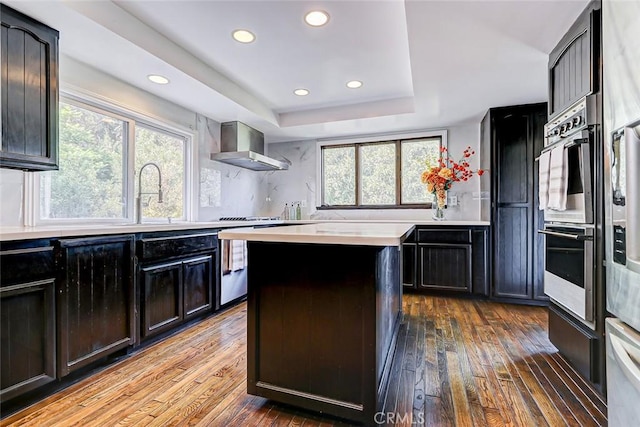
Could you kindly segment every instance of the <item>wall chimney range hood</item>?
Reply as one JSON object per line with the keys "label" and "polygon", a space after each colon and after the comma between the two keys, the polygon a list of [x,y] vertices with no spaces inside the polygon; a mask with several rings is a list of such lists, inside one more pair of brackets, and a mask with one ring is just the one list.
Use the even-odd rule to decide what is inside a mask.
{"label": "wall chimney range hood", "polygon": [[221,124],[221,152],[211,154],[210,159],[244,168],[259,171],[287,170],[289,165],[285,162],[270,158],[264,155],[264,134],[241,122],[237,121],[227,122]]}

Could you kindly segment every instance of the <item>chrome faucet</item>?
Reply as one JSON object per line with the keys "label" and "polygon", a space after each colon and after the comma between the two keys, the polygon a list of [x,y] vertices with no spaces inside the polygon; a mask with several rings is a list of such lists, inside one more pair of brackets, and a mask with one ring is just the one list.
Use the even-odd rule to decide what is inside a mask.
{"label": "chrome faucet", "polygon": [[[138,179],[138,187],[139,191],[136,200],[136,223],[141,225],[142,221],[142,195],[157,194],[158,196],[158,203],[163,203],[162,178],[161,171],[159,167],[155,162],[149,162],[144,164],[141,168],[139,172]],[[148,166],[154,166],[158,171],[158,193],[153,192],[149,193],[148,192],[142,193],[142,183],[141,179],[143,170]]]}

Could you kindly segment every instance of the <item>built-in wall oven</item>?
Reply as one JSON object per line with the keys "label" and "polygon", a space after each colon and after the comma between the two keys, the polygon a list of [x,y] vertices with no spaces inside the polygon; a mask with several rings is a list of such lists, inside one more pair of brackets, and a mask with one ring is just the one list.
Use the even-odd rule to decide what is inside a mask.
{"label": "built-in wall oven", "polygon": [[[594,97],[586,97],[545,125],[545,146],[541,153],[550,153],[554,150],[564,152],[564,166],[566,199],[566,205],[559,208],[547,207],[544,211],[544,222],[550,222],[593,224],[593,160],[594,138],[595,133],[591,124],[596,119],[591,119],[593,107],[589,105],[594,102]],[[554,191],[553,185],[559,185],[558,181],[552,181],[548,183],[550,192]]]}
{"label": "built-in wall oven", "polygon": [[594,321],[593,262],[594,258],[593,225],[562,225],[546,224],[544,230],[539,231],[545,235],[545,264],[544,281],[545,293],[554,301],[584,321],[590,323]]}
{"label": "built-in wall oven", "polygon": [[[546,161],[553,155],[564,156],[561,165],[552,161],[546,166],[551,176],[562,176],[562,181],[547,178],[549,195],[555,192],[562,192],[566,202],[562,207],[554,206],[550,203],[544,210],[544,229],[538,231],[545,236],[545,255],[544,290],[554,303],[561,307],[591,329],[595,329],[594,315],[595,311],[594,270],[595,261],[594,244],[594,192],[593,173],[595,169],[594,158],[597,130],[595,125],[597,122],[593,96],[587,96],[556,117],[545,126],[545,147],[540,158],[542,163],[545,152],[548,154]],[[553,168],[562,168],[561,174],[557,169],[553,172]],[[545,178],[541,177],[539,181],[543,182]]]}

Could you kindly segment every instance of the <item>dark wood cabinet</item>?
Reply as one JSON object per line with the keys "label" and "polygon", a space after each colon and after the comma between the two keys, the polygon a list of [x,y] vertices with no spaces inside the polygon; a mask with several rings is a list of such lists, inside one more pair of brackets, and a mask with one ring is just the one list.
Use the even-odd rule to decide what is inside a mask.
{"label": "dark wood cabinet", "polygon": [[543,127],[547,118],[545,103],[511,107],[502,107],[489,110],[482,123],[482,147],[491,151],[491,211],[493,256],[492,263],[491,296],[498,298],[504,298],[512,300],[546,301],[547,297],[543,294],[543,266],[540,261],[543,257],[543,239],[536,231],[543,226],[543,215],[538,209],[538,165],[535,159],[540,153],[543,147]]}
{"label": "dark wood cabinet", "polygon": [[405,243],[402,247],[403,254],[402,257],[402,281],[404,287],[413,288],[417,287],[417,251],[418,245],[415,243]]}
{"label": "dark wood cabinet", "polygon": [[445,290],[487,295],[487,285],[489,264],[487,258],[488,251],[487,244],[487,227],[479,226],[434,226],[418,225],[414,234],[403,244],[403,285],[406,290]]}
{"label": "dark wood cabinet", "polygon": [[425,288],[453,290],[467,292],[471,292],[472,288],[471,277],[471,244],[419,244],[419,256],[421,267],[421,274],[419,286]]}
{"label": "dark wood cabinet", "polygon": [[140,269],[144,289],[142,334],[144,338],[169,330],[186,320],[211,311],[213,307],[212,301],[213,291],[213,255],[208,255],[167,263],[149,265]]}
{"label": "dark wood cabinet", "polygon": [[167,264],[153,265],[141,269],[144,297],[142,318],[143,322],[142,329],[143,338],[172,328],[183,320],[183,301],[182,262],[175,262]]}
{"label": "dark wood cabinet", "polygon": [[188,320],[210,312],[214,310],[215,268],[214,262],[217,249],[217,232],[201,232],[190,234],[154,234],[144,235],[138,242],[138,256],[140,264],[141,302],[142,321],[141,330],[142,338],[145,339],[173,329]]}
{"label": "dark wood cabinet", "polygon": [[471,272],[472,268],[471,245],[471,229],[433,228],[424,229],[420,227],[417,231],[418,239],[418,255],[420,267],[419,284],[420,288],[442,289],[468,292],[472,292]]}
{"label": "dark wood cabinet", "polygon": [[549,59],[549,117],[552,117],[568,108],[582,97],[599,91],[600,67],[600,1],[593,1],[587,7],[550,54]]}
{"label": "dark wood cabinet", "polygon": [[410,288],[415,288],[417,285],[417,254],[416,231],[414,230],[406,239],[402,246],[401,269],[403,287]]}
{"label": "dark wood cabinet", "polygon": [[60,263],[63,268],[58,287],[57,303],[58,315],[58,376],[64,376],[79,368],[133,344],[135,336],[133,262],[134,235],[123,235],[122,236],[70,239],[58,240]]}
{"label": "dark wood cabinet", "polygon": [[214,264],[212,255],[208,255],[201,257],[188,260],[183,262],[184,286],[183,301],[184,299],[184,316],[185,320],[195,317],[203,313],[210,312],[213,308],[213,278]]}
{"label": "dark wood cabinet", "polygon": [[0,37],[1,67],[1,99],[2,141],[0,147],[0,167],[30,170],[47,170],[58,169],[58,32],[0,3],[1,31]]}
{"label": "dark wood cabinet", "polygon": [[56,376],[55,355],[55,289],[53,248],[46,241],[31,247],[15,247],[11,244],[3,244],[0,253],[2,272],[0,288],[0,402],[4,402],[55,380]]}

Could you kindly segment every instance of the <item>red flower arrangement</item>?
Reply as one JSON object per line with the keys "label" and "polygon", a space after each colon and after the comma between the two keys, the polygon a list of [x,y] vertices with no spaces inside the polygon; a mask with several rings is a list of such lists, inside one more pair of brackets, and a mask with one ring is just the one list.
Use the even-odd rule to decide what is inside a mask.
{"label": "red flower arrangement", "polygon": [[475,174],[480,176],[484,174],[484,170],[480,169],[476,171],[471,170],[467,160],[476,153],[469,146],[464,151],[461,159],[457,162],[448,156],[447,150],[444,146],[440,150],[440,157],[437,166],[430,167],[421,174],[421,181],[427,185],[427,192],[435,195],[437,202],[439,208],[444,208],[446,201],[446,191],[449,190],[454,182],[466,181]]}

